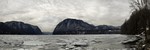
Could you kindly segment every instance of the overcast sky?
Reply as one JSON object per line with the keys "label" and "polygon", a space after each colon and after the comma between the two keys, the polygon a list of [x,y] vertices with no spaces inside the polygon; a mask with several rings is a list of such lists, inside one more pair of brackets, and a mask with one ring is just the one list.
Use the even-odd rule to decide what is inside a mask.
{"label": "overcast sky", "polygon": [[97,25],[101,25],[104,24],[118,26],[122,24],[125,20],[126,19],[129,17],[130,13],[130,9],[129,5],[130,5],[128,0],[0,0],[0,20],[1,22],[12,21],[22,21],[26,23],[39,26],[42,31],[51,32],[52,32],[57,24],[63,20],[67,18],[71,18],[80,19],[91,24]]}

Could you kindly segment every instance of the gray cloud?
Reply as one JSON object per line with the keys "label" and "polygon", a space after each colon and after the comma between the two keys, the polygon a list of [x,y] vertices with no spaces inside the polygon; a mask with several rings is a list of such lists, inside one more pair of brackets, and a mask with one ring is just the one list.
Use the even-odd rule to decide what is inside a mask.
{"label": "gray cloud", "polygon": [[15,20],[16,21],[22,21],[26,23],[28,23],[39,26],[42,30],[43,31],[45,31],[52,32],[55,27],[58,23],[66,18],[70,18],[81,19],[91,24],[98,25],[104,24],[113,25],[121,25],[124,21],[125,19],[129,17],[129,14],[130,10],[128,0],[0,0],[0,21],[2,21],[2,22]]}

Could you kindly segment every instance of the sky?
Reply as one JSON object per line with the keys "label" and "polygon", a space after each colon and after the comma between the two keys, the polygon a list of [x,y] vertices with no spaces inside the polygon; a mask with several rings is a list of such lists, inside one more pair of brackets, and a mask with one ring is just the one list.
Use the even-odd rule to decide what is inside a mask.
{"label": "sky", "polygon": [[109,25],[120,26],[130,15],[131,8],[129,7],[130,5],[128,0],[0,0],[0,22],[13,21],[20,21],[34,25],[36,25],[44,32],[52,32],[58,23],[62,21],[67,18],[80,19],[90,24],[92,24],[96,26],[98,25],[102,25],[104,24]]}

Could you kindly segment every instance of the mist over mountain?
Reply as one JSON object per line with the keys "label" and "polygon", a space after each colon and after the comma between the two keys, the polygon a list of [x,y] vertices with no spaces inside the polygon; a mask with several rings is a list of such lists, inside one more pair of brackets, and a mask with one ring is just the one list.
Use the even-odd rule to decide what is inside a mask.
{"label": "mist over mountain", "polygon": [[43,33],[41,31],[38,27],[38,26],[31,25],[26,23],[15,21],[11,21],[7,22],[4,22],[6,23],[0,22],[0,34],[11,34],[24,35],[38,35]]}
{"label": "mist over mountain", "polygon": [[111,26],[105,25],[93,26],[95,25],[89,24],[88,23],[81,20],[76,19],[72,19],[68,18],[69,19],[66,19],[59,23],[54,30],[53,34],[55,35],[60,34],[106,34],[119,33],[120,29],[120,27]]}

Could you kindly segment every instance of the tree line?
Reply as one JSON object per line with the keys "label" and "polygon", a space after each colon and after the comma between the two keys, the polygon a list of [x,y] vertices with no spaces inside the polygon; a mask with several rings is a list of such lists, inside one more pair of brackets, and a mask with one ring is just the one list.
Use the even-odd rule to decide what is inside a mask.
{"label": "tree line", "polygon": [[150,5],[149,7],[150,3],[149,5],[149,0],[132,0],[131,6],[133,9],[131,10],[133,10],[129,19],[127,20],[125,20],[125,21],[121,27],[121,30],[122,34],[138,35],[143,36],[144,36],[144,37],[143,41],[142,41],[138,43],[139,47],[137,47],[138,49],[136,50],[149,50],[146,48],[150,47]]}

